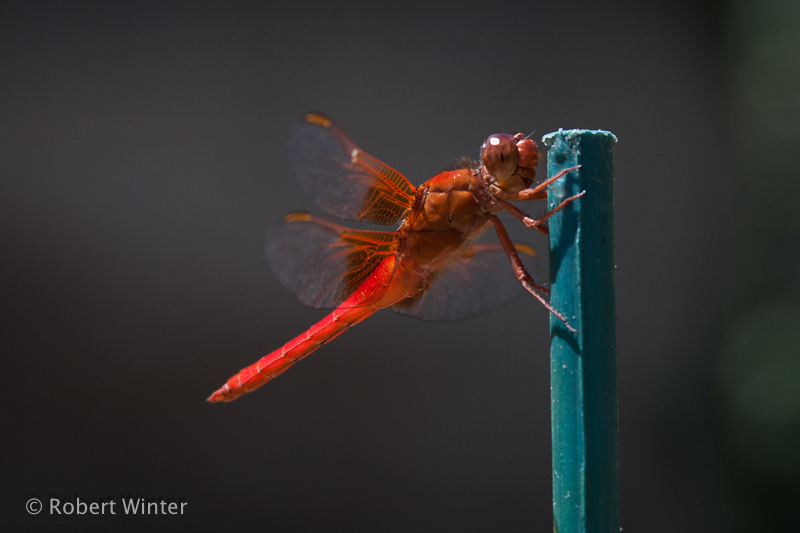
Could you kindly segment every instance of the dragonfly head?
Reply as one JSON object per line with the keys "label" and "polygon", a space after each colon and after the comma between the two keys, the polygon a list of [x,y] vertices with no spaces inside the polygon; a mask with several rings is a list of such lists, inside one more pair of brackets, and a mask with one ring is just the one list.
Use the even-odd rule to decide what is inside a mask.
{"label": "dragonfly head", "polygon": [[514,189],[522,190],[534,181],[536,169],[538,162],[538,149],[536,143],[531,139],[524,138],[520,132],[514,135],[502,134],[496,134],[489,136],[482,146],[481,154],[484,167],[497,181],[500,187],[507,190]]}

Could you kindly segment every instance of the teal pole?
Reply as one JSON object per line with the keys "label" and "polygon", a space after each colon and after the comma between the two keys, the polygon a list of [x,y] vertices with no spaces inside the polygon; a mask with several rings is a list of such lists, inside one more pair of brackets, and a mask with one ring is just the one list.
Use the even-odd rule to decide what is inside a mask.
{"label": "teal pole", "polygon": [[564,199],[585,190],[586,194],[549,218],[551,305],[564,314],[577,333],[570,332],[557,317],[550,315],[551,349],[551,407],[554,531],[561,533],[619,533],[618,432],[617,404],[613,216],[614,193],[613,174],[613,147],[617,138],[608,131],[560,130],[543,137],[548,149],[547,172],[550,177],[564,169],[581,166],[550,186],[548,190],[548,206],[551,210]]}

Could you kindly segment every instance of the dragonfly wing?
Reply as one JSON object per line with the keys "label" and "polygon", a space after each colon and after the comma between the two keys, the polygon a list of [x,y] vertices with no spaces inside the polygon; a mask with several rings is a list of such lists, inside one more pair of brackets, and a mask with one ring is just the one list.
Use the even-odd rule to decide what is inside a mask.
{"label": "dragonfly wing", "polygon": [[[452,263],[429,279],[429,285],[420,296],[403,300],[392,307],[393,311],[425,320],[446,321],[461,319],[498,307],[523,293],[524,289],[514,274],[502,246],[498,244],[473,245],[466,256]],[[530,248],[519,246],[523,252]]]}
{"label": "dragonfly wing", "polygon": [[[284,286],[296,294],[303,304],[316,308],[334,308],[342,305],[369,276],[385,257],[396,254],[397,247],[397,234],[390,232],[353,230],[319,217],[305,213],[292,213],[285,216],[282,222],[270,229],[267,236],[266,257],[277,278]],[[392,277],[388,276],[366,297],[351,306],[365,306],[375,302],[384,294]]]}
{"label": "dragonfly wing", "polygon": [[416,188],[401,174],[358,148],[354,142],[335,124],[322,114],[310,113],[292,125],[287,143],[289,160],[300,186],[326,214],[341,219],[368,222],[384,225],[396,224],[413,205],[416,197]]}

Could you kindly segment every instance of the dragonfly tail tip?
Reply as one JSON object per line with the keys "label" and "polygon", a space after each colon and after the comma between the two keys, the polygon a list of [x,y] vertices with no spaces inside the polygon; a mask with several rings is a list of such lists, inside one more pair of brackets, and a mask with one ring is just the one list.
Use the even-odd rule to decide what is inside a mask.
{"label": "dragonfly tail tip", "polygon": [[211,396],[208,397],[206,401],[210,403],[225,402],[231,401],[233,399],[228,397],[229,395],[224,387],[214,392]]}

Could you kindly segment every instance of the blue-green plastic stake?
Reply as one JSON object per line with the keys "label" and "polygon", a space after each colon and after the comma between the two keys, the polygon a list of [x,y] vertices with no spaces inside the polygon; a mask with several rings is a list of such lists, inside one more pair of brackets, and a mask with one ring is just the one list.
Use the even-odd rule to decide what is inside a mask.
{"label": "blue-green plastic stake", "polygon": [[556,316],[550,316],[551,346],[551,393],[554,530],[560,533],[619,533],[618,434],[617,404],[613,216],[613,147],[617,137],[607,131],[560,130],[544,137],[544,143],[549,147],[547,169],[548,177],[570,167],[581,166],[555,182],[548,190],[548,206],[551,210],[564,199],[585,190],[586,194],[557,213],[549,221],[551,302],[553,307],[565,315],[577,333],[570,332]]}

